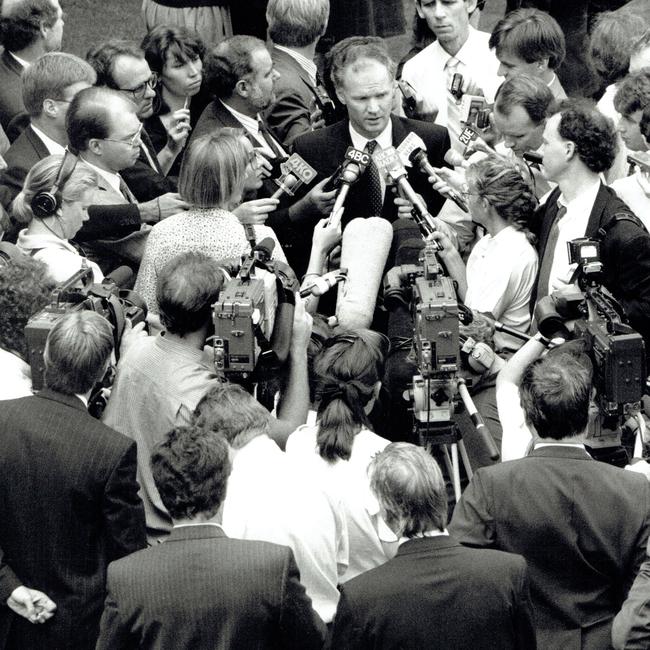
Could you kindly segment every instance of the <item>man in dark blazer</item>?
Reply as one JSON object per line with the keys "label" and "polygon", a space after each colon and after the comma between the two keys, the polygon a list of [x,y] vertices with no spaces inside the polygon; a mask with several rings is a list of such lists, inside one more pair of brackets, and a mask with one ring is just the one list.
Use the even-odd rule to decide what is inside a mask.
{"label": "man in dark blazer", "polygon": [[302,583],[290,548],[264,542],[229,539],[219,524],[231,464],[228,444],[220,433],[192,426],[173,429],[154,449],[151,459],[152,474],[162,501],[172,517],[174,528],[165,542],[113,563],[108,567],[107,594],[97,650],[165,648],[201,650],[216,648],[290,648],[313,649],[322,647],[323,625],[314,611]]}
{"label": "man in dark blazer", "polygon": [[329,12],[329,0],[274,0],[267,6],[267,19],[269,23],[269,36],[273,44],[271,55],[273,65],[279,76],[275,86],[276,101],[268,110],[266,116],[269,125],[279,137],[286,147],[290,147],[297,136],[312,130],[311,115],[315,108],[316,85],[317,70],[314,60],[316,44],[326,29]]}
{"label": "man in dark blazer", "polygon": [[470,648],[477,650],[508,649],[535,650],[535,637],[525,561],[522,557],[506,553],[465,548],[446,532],[447,502],[444,481],[436,462],[426,450],[408,443],[392,443],[372,460],[369,467],[370,487],[379,504],[380,514],[400,540],[396,558],[347,582],[341,588],[341,596],[331,636],[331,647],[352,650],[376,648],[443,648],[447,650]]}
{"label": "man in dark blazer", "polygon": [[56,613],[46,624],[35,625],[4,608],[0,609],[0,628],[5,634],[3,648],[41,649],[64,648],[94,648],[98,633],[108,562],[145,547],[144,510],[137,491],[135,443],[90,416],[85,409],[92,386],[105,372],[113,345],[113,334],[109,323],[96,312],[77,311],[62,316],[49,332],[45,352],[45,389],[35,396],[0,402],[0,441],[3,451],[0,457],[0,547],[4,554],[2,560],[22,584],[46,593],[57,606]]}
{"label": "man in dark blazer", "polygon": [[645,338],[647,350],[650,343],[650,236],[642,224],[612,190],[601,183],[599,175],[613,165],[616,152],[616,136],[611,120],[603,116],[593,105],[573,102],[548,119],[544,130],[543,159],[543,173],[546,178],[559,184],[536,215],[538,221],[532,226],[538,236],[537,248],[540,261],[537,283],[531,298],[531,307],[541,297],[553,292],[571,288],[566,242],[577,237],[593,237],[601,241],[601,254],[603,265],[603,284],[620,303],[631,324]]}
{"label": "man in dark blazer", "polygon": [[59,0],[17,0],[13,2],[5,2],[0,10],[0,15],[3,24],[2,43],[4,50],[0,56],[0,124],[12,141],[16,136],[8,128],[10,121],[25,111],[21,89],[21,76],[24,70],[45,52],[60,50],[64,24],[62,11]]}
{"label": "man in dark blazer", "polygon": [[530,366],[525,373],[520,388],[520,397],[527,424],[534,433],[535,449],[528,457],[480,469],[474,475],[455,509],[449,531],[465,545],[491,548],[521,554],[528,563],[538,643],[541,648],[554,648],[592,650],[609,647],[613,617],[620,609],[644,557],[650,526],[650,485],[645,477],[593,460],[584,448],[592,390],[592,368],[588,357],[561,346]]}
{"label": "man in dark blazer", "polygon": [[[398,147],[411,131],[424,141],[429,162],[436,168],[444,165],[444,155],[450,146],[449,135],[444,127],[391,115],[395,85],[395,66],[386,49],[377,43],[354,43],[340,50],[332,63],[332,75],[338,98],[347,108],[349,119],[299,137],[294,141],[294,150],[319,172],[320,178],[330,176],[344,160],[346,149],[353,145],[356,149],[378,151],[390,146]],[[375,181],[371,163],[356,184],[352,186],[345,205],[344,223],[355,217],[381,216],[391,221],[397,219],[397,209],[384,180],[380,180],[378,201],[372,201]],[[411,166],[407,170],[409,183],[424,199],[432,215],[437,215],[445,199],[433,190],[426,177]]]}

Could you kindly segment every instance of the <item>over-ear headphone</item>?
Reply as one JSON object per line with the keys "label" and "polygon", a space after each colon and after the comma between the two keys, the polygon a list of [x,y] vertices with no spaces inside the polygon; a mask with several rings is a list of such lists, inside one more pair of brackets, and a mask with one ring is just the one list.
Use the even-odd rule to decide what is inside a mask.
{"label": "over-ear headphone", "polygon": [[64,155],[53,185],[49,191],[41,191],[35,194],[30,203],[32,212],[37,217],[43,219],[55,215],[60,207],[62,202],[61,192],[65,184],[70,177],[76,166],[78,158],[66,148]]}

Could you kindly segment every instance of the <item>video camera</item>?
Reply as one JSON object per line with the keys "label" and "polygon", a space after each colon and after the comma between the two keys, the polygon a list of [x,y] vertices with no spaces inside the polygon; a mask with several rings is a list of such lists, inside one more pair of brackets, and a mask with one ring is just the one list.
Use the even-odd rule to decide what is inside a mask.
{"label": "video camera", "polygon": [[270,258],[276,242],[266,237],[243,260],[237,276],[227,281],[212,309],[215,334],[213,340],[215,370],[220,374],[236,380],[253,380],[265,373],[276,369],[284,363],[288,356],[292,332],[295,301],[294,295],[300,286],[293,271],[288,265]]}
{"label": "video camera", "polygon": [[133,325],[145,321],[147,313],[146,304],[138,294],[132,291],[119,289],[114,282],[107,278],[100,284],[93,283],[93,270],[86,266],[84,260],[84,266],[62,284],[54,289],[50,303],[30,318],[25,328],[25,337],[27,342],[33,389],[40,390],[43,386],[44,365],[43,354],[47,337],[54,324],[64,315],[71,311],[88,310],[97,312],[109,322],[113,328],[115,356],[119,359],[119,347],[127,320]]}
{"label": "video camera", "polygon": [[591,238],[582,238],[568,242],[569,262],[577,266],[572,282],[577,279],[580,290],[571,294],[546,296],[539,301],[534,313],[540,332],[548,338],[572,338],[566,323],[575,320],[572,339],[583,339],[594,368],[594,383],[601,419],[592,432],[589,444],[594,447],[606,447],[617,446],[620,435],[618,429],[630,411],[639,409],[646,383],[645,350],[643,338],[628,323],[622,308],[602,284],[602,266],[599,241]]}

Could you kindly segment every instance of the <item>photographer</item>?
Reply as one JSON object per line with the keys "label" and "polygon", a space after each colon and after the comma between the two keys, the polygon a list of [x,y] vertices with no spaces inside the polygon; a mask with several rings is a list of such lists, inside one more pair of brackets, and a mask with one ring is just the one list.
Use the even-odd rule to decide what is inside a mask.
{"label": "photographer", "polygon": [[[171,529],[171,520],[159,497],[151,475],[149,460],[153,447],[170,429],[190,423],[192,413],[206,392],[222,381],[215,373],[211,350],[205,351],[206,340],[212,331],[212,305],[217,301],[225,278],[224,271],[218,261],[202,253],[188,252],[175,256],[159,272],[155,299],[160,309],[160,318],[165,331],[154,337],[145,338],[136,346],[132,346],[120,360],[116,380],[103,419],[106,423],[137,441],[138,445],[138,478],[145,507],[149,540],[154,541],[167,535]],[[271,419],[271,437],[283,447],[289,433],[305,422],[308,404],[306,358],[305,351],[309,336],[311,319],[305,312],[299,299],[295,312],[291,342],[289,380],[278,409],[279,420]]]}
{"label": "photographer", "polygon": [[548,118],[544,131],[543,158],[543,172],[546,178],[559,184],[536,215],[537,248],[540,259],[539,271],[531,305],[541,297],[558,290],[573,290],[567,252],[567,242],[580,237],[594,237],[600,240],[603,269],[603,284],[621,305],[633,328],[645,338],[647,351],[650,340],[650,236],[641,223],[611,189],[602,184],[599,175],[612,165],[616,152],[616,139],[613,124],[590,103],[570,101],[564,104],[557,113]]}
{"label": "photographer", "polygon": [[0,374],[0,400],[11,399],[32,395],[32,381],[24,330],[29,318],[49,303],[54,283],[47,273],[47,268],[43,263],[30,257],[19,254],[4,265],[0,265],[0,366],[3,370]]}
{"label": "photographer", "polygon": [[49,332],[45,348],[45,388],[38,395],[0,402],[0,442],[3,451],[0,460],[0,515],[3,525],[0,531],[0,547],[18,580],[26,585],[46,592],[56,605],[56,612],[46,625],[34,625],[26,619],[16,617],[6,608],[0,608],[0,628],[8,631],[7,648],[94,648],[98,633],[108,563],[145,547],[144,513],[137,492],[135,443],[96,420],[86,410],[88,399],[94,385],[105,373],[113,346],[113,335],[110,323],[98,314],[88,311],[72,311],[60,317]]}
{"label": "photographer", "polygon": [[592,364],[587,356],[568,353],[561,347],[526,368],[520,390],[526,424],[534,431],[535,448],[528,457],[477,470],[455,509],[449,529],[463,544],[497,549],[524,555],[530,571],[531,594],[536,617],[538,646],[542,648],[572,647],[609,648],[612,619],[621,606],[643,559],[650,526],[650,484],[646,478],[591,459],[584,446],[592,397]]}

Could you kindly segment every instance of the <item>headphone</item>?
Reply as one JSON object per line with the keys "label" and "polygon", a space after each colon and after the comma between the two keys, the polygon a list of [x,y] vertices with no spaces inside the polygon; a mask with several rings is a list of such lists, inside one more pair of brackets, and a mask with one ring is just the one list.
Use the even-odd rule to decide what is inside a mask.
{"label": "headphone", "polygon": [[61,206],[62,200],[61,192],[65,184],[73,173],[77,163],[78,158],[66,148],[64,154],[62,161],[53,184],[50,190],[42,191],[35,194],[32,199],[30,204],[33,215],[41,219],[44,219],[55,215]]}

